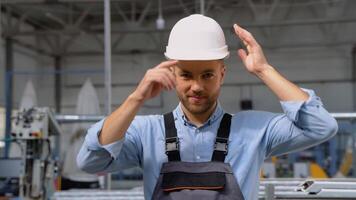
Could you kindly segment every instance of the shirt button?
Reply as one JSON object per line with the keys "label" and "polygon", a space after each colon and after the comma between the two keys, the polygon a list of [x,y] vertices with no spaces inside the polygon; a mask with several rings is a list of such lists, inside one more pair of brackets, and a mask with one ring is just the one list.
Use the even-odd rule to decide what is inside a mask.
{"label": "shirt button", "polygon": [[195,158],[199,160],[200,158],[200,156],[198,156]]}

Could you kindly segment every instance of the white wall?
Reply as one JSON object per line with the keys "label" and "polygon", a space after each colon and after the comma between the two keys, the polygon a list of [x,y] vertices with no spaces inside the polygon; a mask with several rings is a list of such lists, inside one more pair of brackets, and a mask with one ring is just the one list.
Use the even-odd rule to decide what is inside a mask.
{"label": "white wall", "polygon": [[[336,54],[335,50],[322,48],[289,49],[274,51],[266,51],[266,54],[271,64],[290,80],[294,81],[337,80],[349,79],[351,68],[349,52],[346,48],[345,54]],[[116,56],[113,58],[112,81],[114,85],[123,84],[132,84],[132,86],[119,86],[113,87],[113,104],[118,105],[134,90],[135,86],[143,76],[146,70],[164,60],[163,55],[144,54],[146,55],[122,56]],[[235,112],[239,111],[239,101],[243,98],[252,98],[255,109],[277,112],[281,111],[277,98],[263,85],[252,84],[249,86],[223,86],[220,100],[224,108],[231,112]],[[326,107],[333,112],[349,112],[353,109],[352,88],[351,83],[345,82],[339,83],[304,83],[299,86],[314,89],[317,94],[321,97]],[[262,83],[256,78],[247,72],[241,63],[237,58],[235,52],[231,52],[231,57],[226,61],[227,69],[227,74],[225,82],[228,85],[246,83]],[[76,101],[76,95],[79,88],[70,86],[84,83],[85,76],[67,75],[64,79],[63,99],[64,111],[70,113]],[[92,58],[77,58],[67,59],[66,63],[66,67],[72,69],[93,69],[104,70],[103,58],[97,57]],[[146,108],[142,109],[142,113],[157,113],[166,112],[172,109],[176,106],[177,102],[174,92],[163,94],[164,99],[163,108]],[[95,84],[104,84],[104,74],[88,75]],[[104,87],[97,88],[103,108],[106,99]],[[147,103],[150,105],[159,105],[160,101],[159,98]]]}
{"label": "white wall", "polygon": [[[42,70],[53,70],[53,60],[45,56],[41,56],[37,53],[24,47],[16,42],[13,42],[13,71],[15,72],[13,75],[13,107],[16,109],[19,105],[26,82],[31,79],[32,80],[36,91],[38,95],[38,102],[40,106],[44,106],[48,105],[53,106],[53,87],[52,83],[53,81],[53,75],[44,74]],[[0,106],[5,106],[5,67],[5,38],[0,37],[0,86]],[[39,47],[42,45],[37,38],[30,36],[19,36],[14,39],[24,41],[28,44],[34,44]],[[19,23],[19,29],[23,31],[33,31],[33,27],[25,23],[21,23],[20,24],[16,18],[12,18],[10,21],[13,26],[15,26]],[[5,32],[10,29],[5,27],[7,26],[5,15],[1,15],[0,18],[5,22],[1,24],[0,30]]]}
{"label": "white wall", "polygon": [[[43,73],[44,71],[48,71],[53,70],[52,61],[47,58],[40,56],[33,52],[29,50],[23,48],[13,43],[14,50],[13,59],[13,69],[15,73],[13,75],[13,104],[14,108],[18,107],[27,81],[32,79],[37,95],[38,93],[38,103],[40,106],[44,106],[48,105],[53,106],[54,99],[53,92],[53,78],[54,76],[48,73]],[[5,80],[5,52],[4,48],[5,42],[1,39],[0,56],[0,70],[1,74],[0,79],[1,84],[0,93],[0,105],[5,107]]]}

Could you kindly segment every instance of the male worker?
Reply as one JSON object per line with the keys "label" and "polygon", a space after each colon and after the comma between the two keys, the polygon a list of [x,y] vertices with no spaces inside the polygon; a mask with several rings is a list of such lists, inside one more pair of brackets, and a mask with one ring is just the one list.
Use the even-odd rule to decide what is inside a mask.
{"label": "male worker", "polygon": [[[229,54],[222,29],[213,19],[200,15],[192,15],[177,22],[171,31],[165,54],[168,60],[148,70],[137,87],[127,98],[120,107],[105,119],[93,125],[88,131],[85,141],[77,158],[77,162],[81,169],[91,173],[112,172],[135,166],[142,166],[144,173],[144,187],[145,199],[221,199],[254,200],[258,198],[259,182],[259,170],[265,159],[269,157],[307,148],[325,141],[333,136],[337,131],[337,123],[324,108],[319,98],[310,90],[301,89],[280,75],[267,61],[259,45],[250,33],[234,24],[235,33],[243,42],[248,50],[238,49],[238,54],[248,71],[262,80],[269,89],[280,99],[284,114],[253,111],[238,112],[232,116],[224,111],[217,100],[225,74],[224,58]],[[164,90],[172,90],[175,89],[180,102],[174,112],[163,115],[135,116],[145,101],[154,97]]]}

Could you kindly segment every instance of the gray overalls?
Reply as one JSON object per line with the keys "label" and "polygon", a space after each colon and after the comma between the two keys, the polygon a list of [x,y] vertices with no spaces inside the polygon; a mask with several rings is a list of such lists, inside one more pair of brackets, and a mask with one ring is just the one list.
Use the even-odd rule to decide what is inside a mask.
{"label": "gray overalls", "polygon": [[180,158],[179,143],[173,115],[172,113],[164,114],[164,118],[166,137],[166,153],[168,157],[168,162],[163,163],[160,174],[152,198],[154,200],[245,200],[239,186],[233,174],[232,168],[228,163],[224,163],[228,148],[228,140],[230,132],[231,118],[231,114],[224,114],[224,115],[219,127],[214,147],[212,161],[208,162],[182,162]]}

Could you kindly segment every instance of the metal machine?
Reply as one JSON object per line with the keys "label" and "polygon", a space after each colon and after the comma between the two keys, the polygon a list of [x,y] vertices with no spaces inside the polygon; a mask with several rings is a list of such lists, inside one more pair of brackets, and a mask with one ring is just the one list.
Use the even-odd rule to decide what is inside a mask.
{"label": "metal machine", "polygon": [[352,199],[356,199],[356,179],[346,178],[348,179],[330,179],[320,180],[286,179],[268,179],[261,181],[259,195],[259,199],[270,200],[278,199],[283,200],[292,200],[315,199],[326,199],[331,200]]}
{"label": "metal machine", "polygon": [[[49,108],[31,108],[31,109],[18,112],[15,116],[12,121],[13,130],[11,134],[12,140],[16,141],[20,146],[22,151],[21,156],[22,161],[21,166],[22,170],[19,176],[19,180],[20,189],[19,194],[22,199],[48,199],[55,189],[54,181],[57,176],[58,168],[57,162],[54,158],[52,144],[58,141],[55,136],[61,135],[61,130],[56,120],[54,115]],[[58,147],[60,145],[57,144],[54,146]]]}

